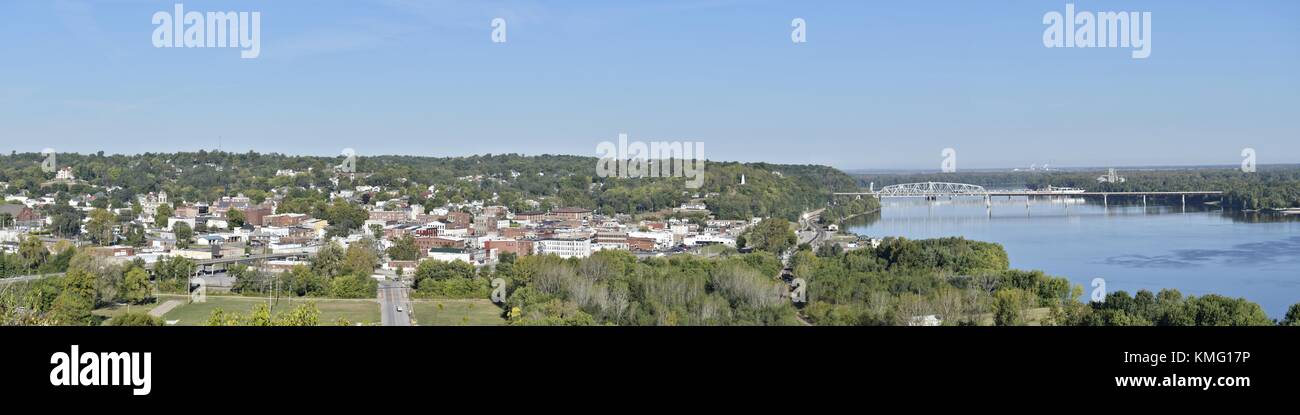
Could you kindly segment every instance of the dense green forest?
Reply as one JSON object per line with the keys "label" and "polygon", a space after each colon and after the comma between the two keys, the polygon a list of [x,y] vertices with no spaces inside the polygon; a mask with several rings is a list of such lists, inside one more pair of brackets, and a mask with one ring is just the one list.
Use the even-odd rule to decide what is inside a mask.
{"label": "dense green forest", "polygon": [[794,308],[786,296],[787,286],[775,277],[782,266],[775,256],[767,253],[736,255],[714,260],[682,255],[665,258],[651,258],[639,261],[630,253],[618,251],[602,251],[588,258],[563,260],[552,256],[533,256],[521,258],[498,269],[497,273],[510,283],[505,308],[512,325],[799,325]]}
{"label": "dense green forest", "polygon": [[[334,167],[345,160],[341,157],[288,156],[281,154],[237,153],[199,151],[190,153],[125,155],[82,154],[57,154],[58,165],[71,167],[80,182],[72,184],[52,182],[53,174],[40,170],[41,154],[15,153],[0,157],[0,181],[11,184],[4,192],[43,195],[47,193],[92,194],[107,188],[99,207],[129,207],[137,194],[165,191],[176,201],[197,202],[242,193],[260,203],[278,190],[285,193],[284,211],[302,213],[321,212],[331,190],[364,185],[385,187],[386,193],[372,198],[409,196],[413,201],[430,207],[473,200],[493,200],[516,211],[536,210],[525,201],[535,200],[540,210],[561,206],[588,207],[604,214],[653,212],[675,207],[698,195],[716,194],[705,202],[720,219],[746,219],[757,216],[776,216],[794,220],[801,212],[822,207],[832,200],[830,192],[856,189],[854,178],[827,166],[754,163],[708,162],[702,188],[686,189],[685,178],[603,178],[596,176],[596,158],[559,155],[526,156],[511,154],[445,158],[402,156],[358,157],[355,177],[343,175],[336,187]],[[276,176],[278,170],[295,170],[296,176]]]}
{"label": "dense green forest", "polygon": [[[1247,173],[1231,168],[1170,169],[1125,171],[1118,172],[1127,180],[1122,183],[1099,183],[1096,179],[1105,171],[993,172],[967,172],[920,174],[859,174],[855,176],[863,188],[873,183],[877,190],[886,185],[929,181],[970,183],[991,188],[1019,188],[1042,189],[1048,186],[1085,188],[1094,191],[1225,191],[1223,198],[1226,207],[1237,209],[1276,209],[1300,207],[1300,166],[1259,166],[1257,172]],[[1208,201],[1217,201],[1219,196],[1204,199]]]}

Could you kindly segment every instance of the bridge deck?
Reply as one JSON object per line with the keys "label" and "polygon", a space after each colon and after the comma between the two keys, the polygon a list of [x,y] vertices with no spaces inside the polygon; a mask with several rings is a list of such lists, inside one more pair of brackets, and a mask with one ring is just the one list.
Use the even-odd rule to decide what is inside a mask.
{"label": "bridge deck", "polygon": [[[1116,195],[1120,196],[1129,195],[1135,196],[1158,195],[1222,195],[1223,191],[1166,191],[1144,192],[1081,192],[1071,193],[1028,191],[989,191],[982,193],[941,193],[919,194],[884,194],[883,197],[928,197],[951,196],[971,196],[975,197],[992,196],[1107,196]],[[883,196],[880,192],[862,192],[858,193],[848,192],[837,192],[833,195]]]}

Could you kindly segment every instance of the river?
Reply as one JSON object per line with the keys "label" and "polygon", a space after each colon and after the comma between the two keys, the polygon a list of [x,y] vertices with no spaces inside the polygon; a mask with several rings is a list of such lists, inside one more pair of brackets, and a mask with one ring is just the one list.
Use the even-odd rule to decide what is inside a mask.
{"label": "river", "polygon": [[881,212],[851,219],[843,225],[851,232],[870,237],[900,236],[917,239],[957,236],[1004,245],[1013,268],[1043,271],[1051,275],[1065,277],[1084,288],[1086,302],[1093,278],[1104,278],[1108,292],[1124,290],[1132,294],[1141,289],[1176,288],[1186,295],[1218,294],[1244,298],[1259,303],[1271,318],[1281,318],[1290,305],[1300,302],[1300,216],[1262,213],[1224,212],[1217,207],[1197,204],[1149,205],[1143,208],[1140,199],[1102,207],[1101,200],[1075,198],[1033,199],[1027,208],[1025,198],[994,198],[992,209],[986,208],[984,199],[883,199]]}

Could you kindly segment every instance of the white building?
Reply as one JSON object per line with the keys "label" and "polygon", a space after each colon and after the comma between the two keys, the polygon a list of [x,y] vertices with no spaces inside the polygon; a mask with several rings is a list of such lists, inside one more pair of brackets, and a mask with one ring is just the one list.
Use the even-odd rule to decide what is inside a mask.
{"label": "white building", "polygon": [[468,228],[448,229],[443,228],[439,230],[439,236],[446,236],[465,237],[469,235],[469,231]]}
{"label": "white building", "polygon": [[470,264],[474,264],[473,257],[469,252],[445,252],[433,251],[429,253],[428,259],[445,262],[461,261]]}
{"label": "white building", "polygon": [[156,215],[158,207],[169,203],[167,194],[165,191],[157,194],[151,193],[147,195],[141,195],[137,198],[142,208],[143,215],[150,217]]}
{"label": "white building", "polygon": [[592,245],[590,239],[544,239],[536,242],[534,246],[537,255],[546,255],[553,254],[565,258],[585,258],[590,256],[592,252]]}
{"label": "white building", "polygon": [[56,174],[56,180],[73,181],[76,179],[71,167],[65,167],[59,170]]}
{"label": "white building", "polygon": [[736,240],[733,238],[712,234],[703,234],[699,235],[688,236],[683,239],[683,245],[692,246],[706,244],[720,244],[732,247],[736,247]]}
{"label": "white building", "polygon": [[620,250],[625,251],[630,250],[629,244],[625,242],[597,242],[592,246],[593,251],[612,250]]}

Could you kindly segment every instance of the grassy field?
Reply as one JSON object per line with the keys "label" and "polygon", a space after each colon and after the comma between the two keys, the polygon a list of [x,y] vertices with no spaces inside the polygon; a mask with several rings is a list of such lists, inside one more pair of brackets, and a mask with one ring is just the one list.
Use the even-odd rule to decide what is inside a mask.
{"label": "grassy field", "polygon": [[[217,296],[209,295],[205,303],[189,304],[187,296],[175,295],[159,295],[159,304],[168,300],[179,300],[184,302],[161,317],[166,321],[178,320],[177,325],[191,326],[204,324],[214,309],[219,308],[226,312],[248,314],[257,304],[267,304],[266,298],[230,296]],[[376,300],[362,299],[298,299],[290,300],[281,298],[272,310],[273,313],[285,312],[313,300],[320,311],[320,325],[334,325],[339,318],[343,318],[353,323],[378,324],[380,320],[379,306]]]}
{"label": "grassy field", "polygon": [[[1041,326],[1043,321],[1047,319],[1050,315],[1050,308],[1043,307],[1041,308],[1033,308],[1025,311],[1025,325],[1030,326]],[[994,324],[994,317],[992,313],[988,313],[981,315],[983,325],[990,326]]]}
{"label": "grassy field", "polygon": [[730,248],[724,245],[720,244],[712,244],[698,248],[697,254],[706,257],[711,257],[716,256],[730,249]]}
{"label": "grassy field", "polygon": [[104,325],[110,319],[127,313],[128,311],[132,313],[147,313],[155,307],[161,305],[162,301],[151,303],[152,304],[132,305],[128,306],[124,305],[112,305],[93,310],[92,314],[96,316],[104,318]]}
{"label": "grassy field", "polygon": [[500,317],[501,309],[487,299],[447,299],[443,300],[412,300],[412,316],[415,320],[415,325],[426,326],[482,326],[503,325],[507,321]]}

